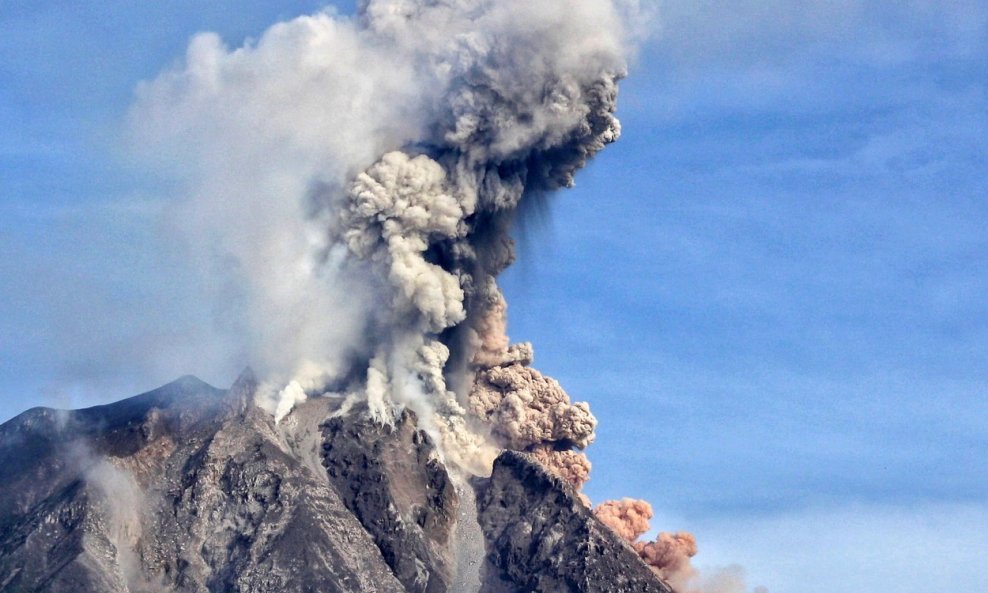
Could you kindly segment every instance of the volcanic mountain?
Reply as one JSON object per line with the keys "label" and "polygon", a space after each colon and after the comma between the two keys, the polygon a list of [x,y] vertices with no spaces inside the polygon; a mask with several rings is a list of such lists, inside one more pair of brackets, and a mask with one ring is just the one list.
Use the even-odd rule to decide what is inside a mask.
{"label": "volcanic mountain", "polygon": [[247,370],[228,391],[215,388],[193,377],[184,377],[159,389],[108,405],[73,411],[34,408],[0,426],[0,592],[374,592],[447,593],[612,592],[671,593],[628,544],[597,520],[569,485],[524,453],[506,451],[496,459],[490,477],[465,479],[444,464],[438,449],[407,410],[392,425],[372,421],[365,404],[327,397],[307,399],[279,422],[253,404],[257,381]]}

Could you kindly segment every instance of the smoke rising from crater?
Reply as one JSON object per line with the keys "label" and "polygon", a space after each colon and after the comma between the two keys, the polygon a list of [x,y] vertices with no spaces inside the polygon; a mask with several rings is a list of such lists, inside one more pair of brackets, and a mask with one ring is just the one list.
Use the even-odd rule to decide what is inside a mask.
{"label": "smoke rising from crater", "polygon": [[[141,86],[131,116],[135,141],[146,156],[179,176],[187,197],[173,214],[229,328],[263,379],[256,401],[279,421],[307,397],[332,393],[366,400],[377,422],[393,423],[404,407],[413,410],[452,467],[485,475],[500,448],[526,451],[579,492],[591,472],[584,450],[593,440],[597,422],[586,403],[572,402],[559,383],[534,369],[531,344],[511,344],[507,334],[507,305],[496,278],[516,257],[510,233],[525,201],[545,200],[548,193],[571,186],[578,169],[621,134],[616,112],[617,89],[642,18],[636,3],[619,0],[366,0],[352,19],[325,12],[274,25],[255,41],[232,50],[210,33],[193,38],[183,63]],[[662,534],[653,542],[639,542],[653,513],[646,502],[627,499],[598,506],[596,516],[620,534],[656,572],[682,591],[726,592],[744,590],[736,573],[721,573],[701,582],[689,559],[698,551],[691,534]]]}
{"label": "smoke rising from crater", "polygon": [[482,474],[499,446],[531,450],[577,486],[585,480],[590,464],[571,448],[590,444],[596,422],[585,404],[573,404],[559,385],[531,368],[531,347],[508,345],[505,304],[495,278],[515,258],[509,232],[521,202],[573,184],[575,172],[621,133],[616,111],[617,81],[624,76],[638,12],[636,4],[617,0],[548,0],[544,2],[469,0],[368,0],[353,19],[325,12],[274,25],[255,42],[230,50],[213,34],[200,34],[191,41],[184,63],[141,86],[130,116],[136,145],[160,166],[180,174],[187,197],[174,215],[225,319],[267,384],[257,402],[280,418],[305,397],[330,392],[366,397],[379,420],[389,422],[401,407],[413,408],[453,463]]}

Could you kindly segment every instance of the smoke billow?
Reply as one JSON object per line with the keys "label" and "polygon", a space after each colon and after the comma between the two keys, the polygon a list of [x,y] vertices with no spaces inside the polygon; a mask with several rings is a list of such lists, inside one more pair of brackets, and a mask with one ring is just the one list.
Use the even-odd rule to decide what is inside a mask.
{"label": "smoke billow", "polygon": [[633,545],[643,560],[657,572],[659,576],[675,584],[679,590],[684,590],[684,586],[696,576],[696,571],[691,564],[691,558],[696,555],[698,550],[695,538],[692,534],[685,532],[667,533],[662,531],[655,540],[650,542],[637,542]]}
{"label": "smoke billow", "polygon": [[578,492],[590,478],[591,464],[584,453],[566,449],[554,449],[545,446],[541,446],[531,451],[536,460],[559,476],[571,485]]}
{"label": "smoke billow", "polygon": [[[661,531],[653,541],[639,541],[640,537],[649,531],[653,510],[650,504],[643,500],[625,498],[618,500],[606,501],[596,506],[593,511],[596,517],[630,545],[656,574],[680,593],[743,593],[747,592],[743,571],[738,565],[712,571],[702,572],[692,565],[692,559],[699,550],[694,536],[686,532],[667,533]],[[753,593],[769,593],[764,587],[756,587]]]}
{"label": "smoke billow", "polygon": [[649,530],[649,521],[653,515],[653,509],[647,501],[628,498],[624,498],[620,500],[608,501],[601,503],[594,508],[594,514],[600,521],[609,527],[619,536],[630,543],[634,542]]}
{"label": "smoke billow", "polygon": [[544,200],[547,192],[571,186],[576,172],[621,133],[615,114],[618,81],[624,76],[637,12],[627,0],[502,0],[367,0],[353,19],[325,12],[274,25],[256,41],[231,51],[212,33],[192,39],[184,63],[141,86],[130,118],[141,150],[164,166],[181,172],[189,198],[173,213],[203,269],[225,318],[266,381],[257,401],[279,420],[306,397],[331,393],[366,398],[380,422],[391,422],[404,406],[414,410],[450,462],[473,473],[485,473],[498,448],[526,449],[578,488],[589,476],[589,461],[577,451],[592,442],[596,421],[585,403],[572,403],[559,384],[531,367],[531,346],[510,344],[506,332],[506,304],[495,279],[515,258],[510,232],[522,201]]}
{"label": "smoke billow", "polygon": [[[183,64],[140,86],[130,119],[140,151],[180,176],[188,198],[173,212],[172,222],[182,230],[225,323],[244,351],[231,354],[259,368],[263,382],[255,400],[279,421],[307,397],[333,394],[364,400],[380,423],[393,423],[405,407],[413,410],[453,468],[485,475],[500,448],[526,451],[578,491],[589,477],[590,463],[583,451],[593,440],[597,422],[586,403],[572,402],[559,383],[534,369],[531,344],[511,344],[507,334],[507,305],[496,278],[516,257],[510,232],[525,204],[545,200],[548,193],[573,185],[575,173],[621,133],[616,111],[617,90],[642,14],[633,0],[365,0],[352,19],[327,11],[274,25],[257,40],[231,51],[212,33],[193,38]],[[743,582],[735,570],[702,579],[689,560],[698,550],[690,533],[661,534],[652,542],[640,542],[653,512],[647,502],[626,499],[599,504],[594,514],[630,544],[656,573],[682,592],[743,592]]]}

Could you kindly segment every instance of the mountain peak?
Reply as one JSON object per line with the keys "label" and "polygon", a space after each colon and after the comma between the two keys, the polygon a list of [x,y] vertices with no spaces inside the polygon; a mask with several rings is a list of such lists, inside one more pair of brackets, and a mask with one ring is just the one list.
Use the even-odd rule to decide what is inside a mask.
{"label": "mountain peak", "polygon": [[[496,461],[492,477],[465,480],[446,466],[429,436],[418,427],[415,414],[405,413],[392,425],[376,424],[363,404],[345,408],[339,398],[312,398],[279,424],[250,402],[258,382],[248,368],[226,393],[186,376],[154,391],[108,405],[71,412],[58,432],[0,444],[0,589],[120,593],[164,589],[181,592],[238,591],[290,593],[313,590],[348,592],[426,593],[617,592],[669,593],[669,589],[649,571],[636,554],[594,518],[568,485],[523,453],[505,453]],[[231,399],[247,414],[228,413]],[[31,417],[50,417],[48,410],[31,413]]]}
{"label": "mountain peak", "polygon": [[231,386],[227,393],[225,398],[228,403],[236,413],[241,415],[245,414],[251,409],[258,386],[258,381],[253,370],[248,365],[240,374]]}

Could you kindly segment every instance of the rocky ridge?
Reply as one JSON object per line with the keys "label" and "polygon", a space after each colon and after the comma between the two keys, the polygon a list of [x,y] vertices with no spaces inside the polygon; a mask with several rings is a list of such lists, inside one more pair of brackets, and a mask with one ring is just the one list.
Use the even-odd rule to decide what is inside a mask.
{"label": "rocky ridge", "polygon": [[148,393],[105,406],[67,412],[36,407],[0,426],[0,591],[124,593],[153,592],[377,592],[386,593],[671,592],[620,539],[593,517],[568,485],[523,453],[506,452],[497,459],[491,477],[464,482],[448,472],[434,444],[416,425],[415,415],[406,411],[390,426],[372,422],[363,405],[343,406],[342,399],[312,398],[279,423],[250,403],[257,383],[248,371],[226,392],[189,376]]}

